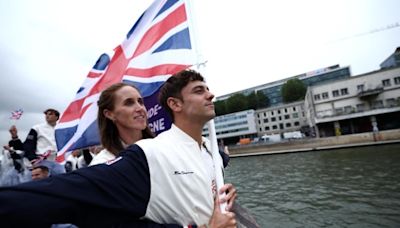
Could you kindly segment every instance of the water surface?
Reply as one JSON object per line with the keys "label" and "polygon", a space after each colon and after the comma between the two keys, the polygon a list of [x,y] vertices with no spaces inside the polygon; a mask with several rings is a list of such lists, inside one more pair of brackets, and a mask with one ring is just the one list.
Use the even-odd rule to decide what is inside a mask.
{"label": "water surface", "polygon": [[226,182],[234,183],[239,192],[238,203],[250,210],[262,227],[400,227],[400,143],[391,145],[385,145],[323,151],[235,158],[231,159],[230,165],[226,171]]}

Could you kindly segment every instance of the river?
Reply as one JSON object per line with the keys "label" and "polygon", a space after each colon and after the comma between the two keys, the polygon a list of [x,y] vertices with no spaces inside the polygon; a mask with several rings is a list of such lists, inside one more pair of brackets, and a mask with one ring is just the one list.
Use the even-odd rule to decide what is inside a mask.
{"label": "river", "polygon": [[232,158],[225,174],[226,183],[232,183],[236,186],[239,195],[237,202],[252,213],[261,227],[400,227],[400,144],[374,146],[296,153],[247,157]]}

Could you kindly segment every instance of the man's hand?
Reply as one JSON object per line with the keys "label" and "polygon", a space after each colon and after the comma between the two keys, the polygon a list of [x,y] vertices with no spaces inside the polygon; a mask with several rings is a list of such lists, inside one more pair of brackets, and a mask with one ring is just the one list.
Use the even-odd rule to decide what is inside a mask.
{"label": "man's hand", "polygon": [[[216,199],[214,201],[214,209],[213,214],[211,218],[207,227],[212,228],[236,228],[236,223],[235,214],[232,212],[230,212],[222,213],[220,207],[218,197],[216,197]],[[201,226],[201,228],[205,228],[207,226]]]}
{"label": "man's hand", "polygon": [[10,146],[9,145],[5,145],[2,147],[6,150],[11,150]]}
{"label": "man's hand", "polygon": [[225,197],[224,197],[220,199],[219,203],[223,203],[227,202],[227,205],[225,209],[227,211],[231,211],[233,207],[235,199],[237,198],[237,191],[232,184],[226,184],[219,190],[219,194],[223,194],[226,193]]}

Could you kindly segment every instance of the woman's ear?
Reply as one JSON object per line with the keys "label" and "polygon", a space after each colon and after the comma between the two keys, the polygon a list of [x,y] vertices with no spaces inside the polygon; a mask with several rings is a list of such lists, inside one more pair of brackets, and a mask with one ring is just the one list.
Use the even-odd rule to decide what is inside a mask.
{"label": "woman's ear", "polygon": [[103,115],[107,118],[114,122],[115,120],[113,112],[107,109],[103,110]]}

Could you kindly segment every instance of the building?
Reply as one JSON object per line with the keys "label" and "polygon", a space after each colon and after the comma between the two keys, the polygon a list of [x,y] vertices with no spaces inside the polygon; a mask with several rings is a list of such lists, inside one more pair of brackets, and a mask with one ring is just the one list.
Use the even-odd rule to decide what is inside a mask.
{"label": "building", "polygon": [[283,100],[281,94],[281,88],[288,80],[297,78],[303,82],[307,86],[311,86],[319,83],[338,80],[338,79],[349,78],[351,74],[350,73],[350,67],[341,67],[338,65],[334,65],[332,66],[323,68],[291,77],[269,83],[250,88],[240,91],[220,96],[216,98],[217,101],[226,99],[235,94],[240,93],[247,95],[253,92],[263,92],[269,99],[269,106],[275,106],[283,104]]}
{"label": "building", "polygon": [[358,133],[400,128],[400,67],[394,67],[380,70],[324,84],[312,86],[308,88],[304,104],[307,118],[311,128],[314,129],[317,137],[323,137],[334,136]]}
{"label": "building", "polygon": [[400,47],[397,47],[394,53],[391,55],[384,61],[380,64],[381,69],[389,68],[394,67],[400,66]]}
{"label": "building", "polygon": [[[257,131],[255,117],[255,110],[246,110],[244,111],[238,112],[224,115],[215,117],[214,119],[215,127],[216,134],[219,141],[225,144],[236,144],[242,138],[248,138],[252,139],[257,137]],[[206,138],[209,135],[208,126],[203,129],[203,134]]]}
{"label": "building", "polygon": [[307,119],[305,115],[304,106],[304,100],[272,107],[263,109],[259,109],[255,111],[256,117],[256,124],[258,136],[260,137],[264,135],[281,134],[287,132],[300,131],[300,130],[304,131],[303,129],[308,126]]}

